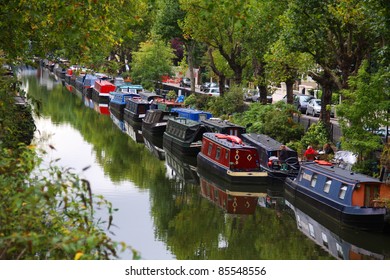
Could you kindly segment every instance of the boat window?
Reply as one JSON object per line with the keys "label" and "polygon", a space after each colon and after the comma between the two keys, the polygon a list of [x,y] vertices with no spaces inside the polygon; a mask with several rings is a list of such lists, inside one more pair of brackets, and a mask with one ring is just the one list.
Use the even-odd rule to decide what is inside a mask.
{"label": "boat window", "polygon": [[308,226],[309,224],[309,229],[310,235],[314,238],[315,238],[315,234],[313,225],[309,223]]}
{"label": "boat window", "polygon": [[227,150],[225,150],[225,160],[228,160],[229,158],[229,151]]}
{"label": "boat window", "polygon": [[323,244],[327,249],[329,245],[328,244],[328,240],[326,234],[323,232],[321,233],[322,237]]}
{"label": "boat window", "polygon": [[221,149],[222,148],[218,147],[216,149],[216,160],[219,160],[220,158],[221,153]]}
{"label": "boat window", "polygon": [[342,248],[340,244],[338,243],[336,243],[336,247],[338,256],[343,259],[344,259],[344,256]]}
{"label": "boat window", "polygon": [[346,192],[347,190],[347,186],[343,184],[340,189],[339,196],[340,199],[344,199],[345,197]]}
{"label": "boat window", "polygon": [[212,151],[213,145],[212,143],[209,143],[208,150],[207,154],[210,156]]}
{"label": "boat window", "polygon": [[311,181],[310,186],[314,188],[315,187],[318,175],[317,174],[313,174]]}
{"label": "boat window", "polygon": [[325,193],[329,193],[330,189],[330,184],[331,186],[332,181],[333,180],[329,179],[325,182],[324,188],[325,189],[323,189]]}

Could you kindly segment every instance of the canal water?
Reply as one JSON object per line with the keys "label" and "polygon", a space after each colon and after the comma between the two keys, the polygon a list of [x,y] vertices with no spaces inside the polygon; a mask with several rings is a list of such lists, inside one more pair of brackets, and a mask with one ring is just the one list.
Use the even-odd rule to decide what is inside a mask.
{"label": "canal water", "polygon": [[[104,195],[118,210],[114,215],[114,226],[109,234],[115,241],[122,241],[139,252],[142,259],[163,260],[224,260],[235,259],[242,260],[357,259],[390,259],[390,239],[388,235],[355,231],[341,228],[293,198],[285,196],[282,183],[277,183],[257,189],[245,189],[245,197],[239,196],[240,186],[226,186],[214,179],[212,174],[198,174],[194,159],[179,158],[168,151],[158,149],[151,143],[142,141],[142,136],[135,137],[136,132],[127,124],[116,122],[109,116],[100,114],[79,94],[72,93],[47,69],[21,71],[21,79],[28,96],[41,103],[39,115],[35,115],[37,130],[35,142],[46,151],[43,164],[47,165],[51,162],[69,168],[90,182],[94,193]],[[229,202],[222,199],[227,190],[236,196]],[[120,259],[132,259],[131,252],[120,253]]]}

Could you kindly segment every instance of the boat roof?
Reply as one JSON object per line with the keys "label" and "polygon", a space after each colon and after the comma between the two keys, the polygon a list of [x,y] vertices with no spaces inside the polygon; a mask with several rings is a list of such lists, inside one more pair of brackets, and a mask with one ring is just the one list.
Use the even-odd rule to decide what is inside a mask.
{"label": "boat roof", "polygon": [[226,120],[224,120],[217,118],[211,118],[209,119],[200,121],[203,123],[207,125],[219,127],[223,128],[236,127],[240,128],[245,131],[245,127],[238,125],[237,125]]}
{"label": "boat roof", "polygon": [[189,119],[181,117],[173,117],[168,120],[168,122],[174,122],[179,123],[181,124],[189,127],[194,126],[200,126],[200,123],[196,121]]}
{"label": "boat roof", "polygon": [[231,135],[224,134],[218,133],[208,133],[208,132],[203,134],[203,138],[207,138],[226,147],[231,148],[243,148],[256,149],[256,148],[250,145],[244,144],[239,137]]}
{"label": "boat roof", "polygon": [[343,181],[349,182],[355,184],[360,182],[365,183],[365,182],[378,183],[382,183],[378,179],[363,174],[352,172],[354,171],[347,170],[333,164],[329,165],[320,164],[316,162],[305,162],[301,164],[301,169],[308,169],[317,173],[320,173],[328,177],[337,179]]}
{"label": "boat roof", "polygon": [[[283,144],[272,138],[267,135],[263,134],[250,133],[246,133],[241,135],[243,141],[247,141],[253,143],[251,144],[257,145],[269,151],[278,151]],[[286,147],[288,151],[293,151],[290,147]]]}
{"label": "boat roof", "polygon": [[171,110],[179,113],[199,114],[208,114],[212,115],[211,114],[210,112],[194,109],[188,108],[183,108],[177,107],[179,108],[174,108]]}

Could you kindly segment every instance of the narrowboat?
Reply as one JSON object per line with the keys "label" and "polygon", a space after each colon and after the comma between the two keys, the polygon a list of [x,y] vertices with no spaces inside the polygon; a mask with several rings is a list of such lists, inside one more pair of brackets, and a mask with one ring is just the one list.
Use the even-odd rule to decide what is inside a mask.
{"label": "narrowboat", "polygon": [[99,79],[95,81],[94,87],[92,91],[92,100],[95,102],[99,104],[106,105],[108,112],[108,106],[110,99],[110,92],[115,91],[116,86],[106,80],[103,80]]}
{"label": "narrowboat", "polygon": [[390,254],[390,236],[386,234],[358,230],[343,226],[339,223],[327,217],[317,210],[315,206],[295,197],[290,195],[286,192],[284,198],[285,212],[289,213],[296,221],[297,229],[307,236],[307,238],[314,242],[324,250],[337,259],[346,260],[379,260],[389,258]]}
{"label": "narrowboat", "polygon": [[84,77],[84,79],[82,85],[82,94],[90,99],[92,99],[92,93],[95,82],[98,78],[97,76],[90,74],[86,74]]}
{"label": "narrowboat", "polygon": [[177,112],[179,117],[185,118],[187,119],[191,119],[191,120],[200,122],[200,121],[212,118],[212,114],[209,112],[188,108],[176,108],[172,109],[173,112]]}
{"label": "narrowboat", "polygon": [[162,146],[163,134],[165,132],[168,120],[171,117],[177,116],[177,113],[164,111],[156,109],[151,109],[147,111],[145,116],[142,120],[142,133],[144,136],[148,136],[152,137],[159,138],[161,142],[161,148]]}
{"label": "narrowboat", "polygon": [[257,184],[268,177],[267,172],[262,172],[259,163],[258,153],[256,148],[252,146],[244,144],[240,138],[236,136],[216,133],[204,133],[203,135],[201,151],[197,154],[197,165],[198,169],[202,168],[210,171],[229,182],[234,183],[252,183]]}
{"label": "narrowboat", "polygon": [[141,86],[143,85],[135,85],[128,82],[124,82],[116,87],[116,92],[123,93],[127,93],[140,94],[145,89]]}
{"label": "narrowboat", "polygon": [[184,103],[182,102],[178,102],[174,100],[158,99],[156,99],[155,102],[156,106],[157,104],[157,109],[159,109],[163,111],[171,111],[175,108],[180,108],[184,107]]}
{"label": "narrowboat", "polygon": [[262,186],[262,188],[253,188],[253,185],[247,185],[240,183],[234,184],[226,182],[213,174],[214,173],[201,169],[198,171],[200,191],[202,197],[221,208],[226,214],[249,215],[254,214],[257,207],[259,198],[266,195],[266,185]]}
{"label": "narrowboat", "polygon": [[[159,99],[163,99],[163,96],[157,94],[153,92],[150,92],[145,90],[141,92],[139,92],[139,93],[142,99],[143,99],[149,102],[154,102],[158,100]],[[156,107],[154,108],[157,108],[157,104]]]}
{"label": "narrowboat", "polygon": [[130,93],[126,94],[122,93],[116,93],[113,98],[109,103],[109,108],[110,112],[116,116],[119,120],[123,121],[124,119],[124,110],[127,102],[131,99],[136,98],[140,99],[139,95],[135,93]]}
{"label": "narrowboat", "polygon": [[313,162],[308,162],[302,163],[298,175],[295,179],[291,178],[286,178],[286,190],[297,197],[313,205],[324,214],[344,225],[364,230],[381,231],[388,227],[389,215],[389,210],[385,206],[385,199],[390,199],[390,187],[377,179],[371,177],[346,170],[334,165],[330,162],[317,160]]}
{"label": "narrowboat", "polygon": [[126,105],[124,109],[124,120],[133,125],[137,124],[141,125],[142,123],[142,119],[145,117],[146,113],[150,108],[150,103],[147,101],[141,98],[130,98],[126,103]]}
{"label": "narrowboat", "polygon": [[[243,142],[253,146],[257,148],[260,160],[260,165],[262,169],[267,172],[270,177],[278,178],[283,180],[287,177],[295,178],[298,173],[300,164],[299,163],[298,156],[297,152],[287,147],[281,143],[270,137],[268,135],[251,133],[245,133],[241,135]],[[283,162],[279,159],[283,145],[285,148],[285,158]]]}
{"label": "narrowboat", "polygon": [[163,146],[168,149],[172,150],[181,155],[192,156],[196,156],[200,150],[202,145],[202,134],[207,131],[204,126],[199,122],[184,118],[180,117],[173,117],[167,120],[166,130],[163,135]]}
{"label": "narrowboat", "polygon": [[224,134],[233,135],[240,137],[241,137],[242,134],[246,133],[246,128],[242,126],[237,125],[226,120],[222,120],[218,118],[208,118],[210,119],[205,119],[201,120],[201,123],[207,128],[208,132],[220,133]]}

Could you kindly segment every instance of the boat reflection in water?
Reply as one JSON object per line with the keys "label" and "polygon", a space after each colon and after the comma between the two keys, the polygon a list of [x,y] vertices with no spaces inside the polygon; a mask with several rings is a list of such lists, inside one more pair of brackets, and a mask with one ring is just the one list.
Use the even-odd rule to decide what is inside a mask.
{"label": "boat reflection in water", "polygon": [[162,147],[162,146],[157,145],[161,142],[159,139],[153,139],[156,137],[145,137],[145,135],[143,135],[143,139],[145,146],[154,156],[160,160],[165,160],[165,152]]}
{"label": "boat reflection in water", "polygon": [[168,148],[164,147],[165,157],[165,163],[167,172],[166,174],[168,178],[189,183],[198,184],[199,180],[197,173],[196,162],[196,156],[186,156],[178,154]]}
{"label": "boat reflection in water", "polygon": [[352,260],[373,260],[390,259],[390,236],[380,233],[361,231],[344,226],[339,222],[332,220],[312,206],[297,197],[285,191],[285,200],[286,210],[292,214],[296,220],[297,226],[300,231],[330,254],[337,259]]}
{"label": "boat reflection in water", "polygon": [[283,195],[282,186],[280,182],[275,185],[270,184],[271,181],[265,180],[264,183],[254,184],[248,184],[230,183],[222,179],[211,172],[206,171],[203,169],[198,169],[201,191],[201,195],[224,210],[228,214],[242,214],[246,215],[253,214],[255,211],[259,201],[265,199],[271,193],[279,193],[279,195]]}
{"label": "boat reflection in water", "polygon": [[125,130],[124,121],[117,118],[114,114],[110,112],[110,117],[115,125],[119,128],[120,131],[125,132]]}
{"label": "boat reflection in water", "polygon": [[131,124],[125,120],[124,121],[124,132],[130,136],[136,143],[143,143],[144,141],[142,134],[142,128],[141,124],[135,125],[137,124],[133,125]]}

